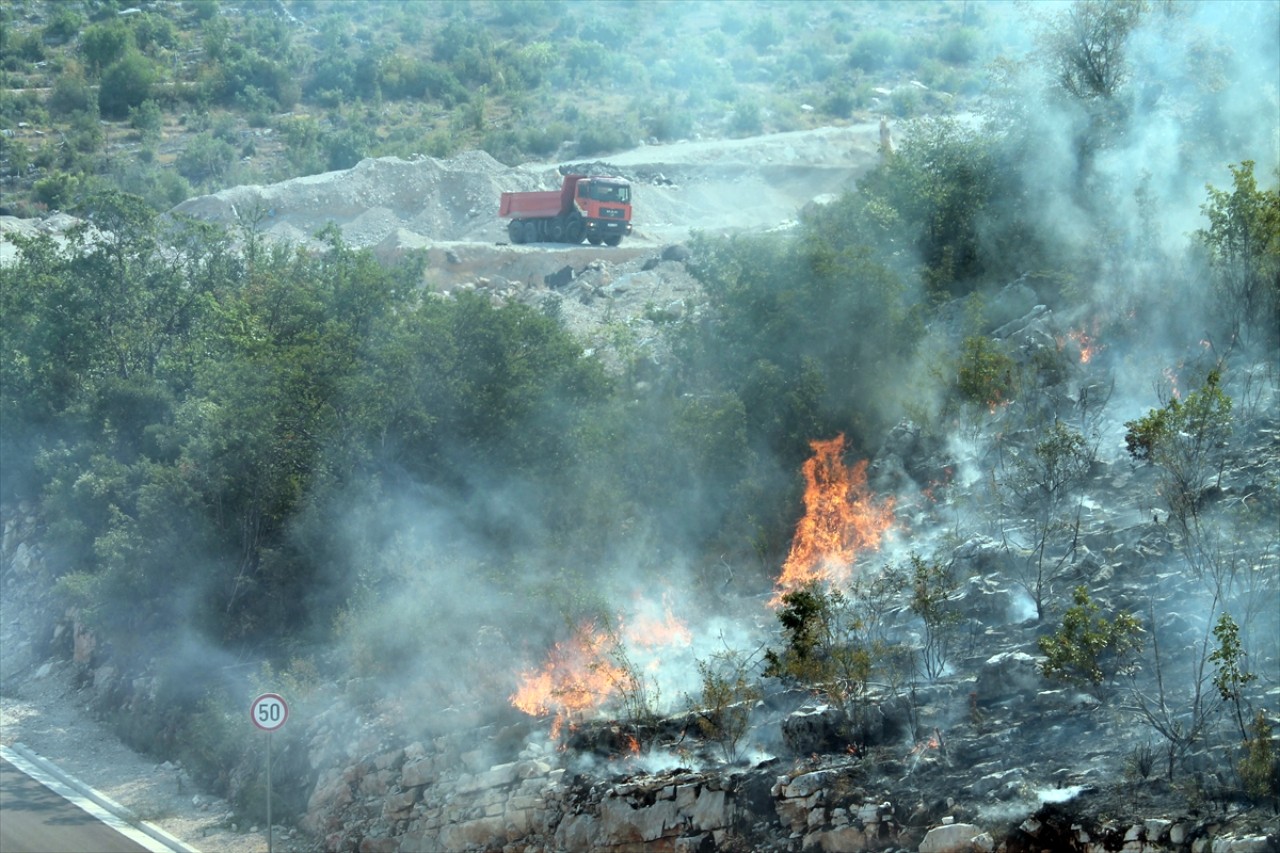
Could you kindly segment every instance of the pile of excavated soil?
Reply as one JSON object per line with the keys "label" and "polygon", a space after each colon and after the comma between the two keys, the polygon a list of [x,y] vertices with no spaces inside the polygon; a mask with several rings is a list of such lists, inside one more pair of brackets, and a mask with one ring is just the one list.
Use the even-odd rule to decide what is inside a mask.
{"label": "pile of excavated soil", "polygon": [[[508,168],[483,152],[468,151],[446,160],[385,158],[369,159],[348,170],[298,178],[267,186],[241,186],[185,201],[173,212],[227,224],[257,221],[260,232],[273,239],[308,245],[323,226],[334,223],[351,246],[393,250],[456,242],[493,244],[506,242],[505,222],[496,215],[502,191],[550,190],[559,187],[558,164],[536,163]],[[683,241],[691,231],[757,230],[787,225],[811,201],[849,189],[854,178],[875,163],[879,128],[866,124],[732,140],[702,141],[646,146],[608,158],[608,167],[633,181],[633,237],[627,242],[664,243]]]}
{"label": "pile of excavated soil", "polygon": [[270,238],[307,245],[321,228],[331,223],[339,227],[347,243],[360,248],[371,247],[402,230],[430,241],[490,240],[495,226],[497,202],[502,190],[530,190],[543,188],[535,176],[505,167],[484,152],[470,151],[444,161],[426,157],[410,161],[392,157],[364,160],[352,169],[298,178],[267,186],[245,185],[188,200],[174,208],[174,213],[219,223],[256,222],[259,230]]}

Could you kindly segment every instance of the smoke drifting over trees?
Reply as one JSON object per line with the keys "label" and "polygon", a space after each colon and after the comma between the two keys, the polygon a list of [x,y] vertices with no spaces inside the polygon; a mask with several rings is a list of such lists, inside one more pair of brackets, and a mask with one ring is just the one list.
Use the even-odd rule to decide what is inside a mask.
{"label": "smoke drifting over trees", "polygon": [[[353,706],[415,708],[396,722],[425,733],[511,718],[516,680],[588,619],[622,634],[663,600],[693,630],[677,663],[650,676],[632,646],[620,668],[640,675],[614,703],[657,714],[694,695],[754,697],[741,664],[717,681],[706,661],[778,641],[760,615],[803,511],[801,471],[812,441],[847,434],[850,459],[876,458],[869,483],[921,507],[927,489],[951,490],[951,527],[911,530],[913,554],[986,532],[1035,552],[1015,575],[1043,617],[1061,613],[1073,592],[1054,578],[1075,552],[1084,483],[1096,462],[1125,465],[1124,425],[1211,385],[1239,401],[1229,415],[1245,436],[1276,417],[1280,307],[1280,7],[1272,3],[1081,3],[1031,7],[1039,22],[992,11],[990,30],[1019,48],[992,65],[990,85],[967,111],[904,123],[883,162],[832,203],[812,208],[786,233],[693,236],[688,265],[705,292],[704,309],[669,324],[672,360],[611,373],[548,312],[465,293],[446,299],[423,295],[421,263],[386,267],[327,232],[324,251],[308,254],[209,226],[157,217],[135,198],[113,191],[87,198],[80,212],[93,224],[63,249],[47,236],[23,241],[0,298],[3,501],[37,506],[60,595],[124,662],[167,680],[165,719],[244,692],[233,662],[266,661],[305,684],[338,684]],[[1215,506],[1212,528],[1198,515],[1217,453],[1235,439],[1217,434],[1184,491],[1124,512],[1174,514],[1184,531],[1176,570],[1207,577],[1206,623],[1234,611],[1248,659],[1275,679],[1278,628],[1261,603],[1275,586],[1240,569],[1249,560],[1275,573],[1274,501],[1251,494],[1239,516]],[[890,463],[885,436],[904,420],[962,471]],[[1038,304],[1104,349],[1082,374],[1081,349],[1036,326]],[[727,715],[713,726],[730,758],[752,742]],[[1152,454],[1185,452],[1184,428],[1153,439]],[[889,536],[870,566],[905,560],[908,548]],[[176,722],[156,749],[182,753],[189,734]],[[772,43],[763,11],[748,38],[762,52]],[[216,759],[187,752],[188,767],[216,779]],[[570,50],[581,76],[593,74],[590,52]],[[1173,701],[1163,694],[1148,705],[1157,723]],[[983,508],[1020,504],[995,521]],[[935,649],[928,677],[946,672]]]}

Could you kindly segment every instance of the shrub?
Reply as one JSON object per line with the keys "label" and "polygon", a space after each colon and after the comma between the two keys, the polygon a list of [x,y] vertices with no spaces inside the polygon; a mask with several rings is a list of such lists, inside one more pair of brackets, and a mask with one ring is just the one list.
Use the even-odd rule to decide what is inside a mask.
{"label": "shrub", "polygon": [[980,34],[974,27],[959,27],[948,32],[941,41],[938,48],[938,55],[941,59],[954,64],[967,65],[978,58],[980,43]]}
{"label": "shrub", "polygon": [[956,377],[956,388],[964,402],[991,408],[1008,401],[1013,386],[1015,367],[1013,359],[994,341],[984,336],[970,336],[964,340]]}
{"label": "shrub", "polygon": [[97,109],[97,104],[92,89],[78,68],[71,67],[64,74],[58,75],[49,98],[48,106],[51,113],[56,117],[66,117],[78,112]]}
{"label": "shrub", "polygon": [[1232,399],[1220,388],[1220,372],[1215,368],[1208,375],[1203,386],[1187,395],[1185,402],[1173,397],[1161,408],[1151,410],[1143,417],[1125,423],[1127,451],[1136,459],[1150,461],[1161,469],[1162,490],[1172,515],[1184,528],[1198,516],[1199,499],[1206,477],[1223,456],[1221,452],[1232,432]]}
{"label": "shrub", "polygon": [[852,66],[864,71],[874,71],[887,67],[893,62],[898,46],[896,37],[889,31],[882,29],[875,29],[860,34],[855,40],[850,52],[849,61]]}
{"label": "shrub", "polygon": [[137,106],[151,97],[151,91],[158,78],[158,73],[154,64],[138,51],[131,49],[103,73],[98,96],[99,108],[104,117],[115,119],[127,118],[129,109]]}
{"label": "shrub", "polygon": [[182,176],[194,182],[198,182],[220,177],[228,171],[236,158],[236,152],[232,145],[206,132],[197,135],[178,156],[175,164],[178,171]]}
{"label": "shrub", "polygon": [[1259,711],[1252,722],[1251,735],[1245,742],[1245,754],[1238,764],[1238,768],[1245,791],[1251,797],[1258,801],[1280,797],[1280,757],[1276,753],[1272,738],[1273,729],[1263,712]]}
{"label": "shrub", "polygon": [[1082,686],[1099,698],[1104,698],[1109,684],[1116,675],[1132,670],[1134,657],[1141,648],[1141,627],[1136,617],[1130,614],[1118,614],[1113,620],[1102,616],[1098,605],[1091,599],[1085,586],[1077,586],[1073,594],[1073,605],[1065,612],[1061,626],[1056,633],[1039,639],[1038,646],[1047,659],[1041,664],[1044,676]]}
{"label": "shrub", "polygon": [[756,681],[750,674],[752,660],[738,652],[728,651],[712,656],[711,660],[698,660],[697,665],[702,685],[695,709],[698,725],[704,736],[720,746],[726,760],[731,762],[737,760],[739,743],[748,730],[752,708],[763,693]]}
{"label": "shrub", "polygon": [[762,113],[760,105],[753,101],[740,101],[735,107],[729,120],[729,130],[733,133],[743,135],[757,134],[763,129]]}

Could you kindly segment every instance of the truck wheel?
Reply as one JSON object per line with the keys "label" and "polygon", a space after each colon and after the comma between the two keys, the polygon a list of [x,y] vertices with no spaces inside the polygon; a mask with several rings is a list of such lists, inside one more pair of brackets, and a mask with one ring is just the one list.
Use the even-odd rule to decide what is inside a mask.
{"label": "truck wheel", "polygon": [[585,236],[586,226],[581,217],[575,216],[568,220],[564,230],[564,242],[572,244],[580,244]]}
{"label": "truck wheel", "polygon": [[602,242],[602,238],[598,235],[592,234],[587,236],[587,240],[591,246],[599,246]]}
{"label": "truck wheel", "polygon": [[508,224],[507,228],[509,239],[512,244],[521,244],[525,242],[525,229],[523,220],[512,220]]}
{"label": "truck wheel", "polygon": [[615,247],[619,245],[622,239],[622,235],[608,235],[603,238],[606,245],[611,247]]}
{"label": "truck wheel", "polygon": [[524,243],[534,243],[540,241],[540,229],[537,220],[527,220],[525,224]]}

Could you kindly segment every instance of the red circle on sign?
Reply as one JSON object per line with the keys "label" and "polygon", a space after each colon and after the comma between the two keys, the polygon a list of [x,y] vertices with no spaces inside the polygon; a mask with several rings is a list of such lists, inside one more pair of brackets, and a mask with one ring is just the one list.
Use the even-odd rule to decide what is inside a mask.
{"label": "red circle on sign", "polygon": [[288,707],[283,697],[275,693],[266,693],[256,697],[251,706],[251,718],[254,724],[260,729],[270,732],[282,727],[288,718]]}

